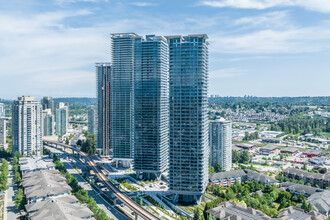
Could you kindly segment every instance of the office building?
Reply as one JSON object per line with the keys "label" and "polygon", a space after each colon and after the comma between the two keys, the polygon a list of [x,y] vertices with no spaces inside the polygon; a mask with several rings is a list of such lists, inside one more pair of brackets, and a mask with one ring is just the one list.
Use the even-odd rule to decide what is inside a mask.
{"label": "office building", "polygon": [[209,137],[208,118],[208,48],[207,35],[203,34],[202,35],[174,36],[167,37],[169,45],[169,71],[170,93],[170,115],[169,176],[169,188],[173,195],[173,201],[195,202],[199,203],[205,191],[208,181],[209,145],[208,141]]}
{"label": "office building", "polygon": [[12,151],[14,154],[17,150],[20,153],[25,156],[29,156],[34,154],[38,155],[42,155],[42,107],[39,99],[27,96],[23,96],[18,98],[18,100],[14,101],[12,108]]}
{"label": "office building", "polygon": [[151,35],[147,35],[142,41],[138,40],[135,45],[135,59],[135,68],[134,73],[135,77],[134,90],[134,119],[135,126],[134,141],[134,169],[137,173],[137,177],[156,178],[160,178],[162,173],[168,168],[169,122],[169,96],[168,47],[167,41],[164,37]]}
{"label": "office building", "polygon": [[110,114],[110,85],[111,67],[110,63],[96,63],[96,76],[97,86],[96,84],[97,92],[96,96],[97,98],[97,111],[96,124],[97,130],[96,139],[97,149],[103,153],[104,155],[108,155],[112,154],[110,147],[110,118],[109,120]]}
{"label": "office building", "polygon": [[5,105],[2,103],[0,103],[0,118],[6,117],[5,116]]}
{"label": "office building", "polygon": [[66,134],[67,134],[68,130],[68,124],[69,108],[67,104],[62,102],[58,103],[57,102],[56,111],[56,133],[58,136],[62,136]]}
{"label": "office building", "polygon": [[54,123],[55,125],[54,117],[52,113],[51,109],[46,109],[42,111],[43,130],[43,136],[50,136],[54,135]]}
{"label": "office building", "polygon": [[96,131],[96,125],[95,127],[96,120],[96,116],[95,107],[93,106],[92,105],[91,109],[88,110],[88,134],[94,134],[96,133],[95,129]]}
{"label": "office building", "polygon": [[222,118],[222,119],[215,120],[210,122],[209,125],[209,137],[210,151],[209,162],[212,166],[216,166],[217,164],[221,164],[221,166],[224,171],[228,171],[231,169],[232,163],[232,123],[229,121],[227,121]]}
{"label": "office building", "polygon": [[42,101],[43,110],[50,109],[51,109],[51,112],[54,116],[55,114],[55,107],[54,102],[52,98],[53,97],[49,97],[45,96]]}
{"label": "office building", "polygon": [[132,164],[134,152],[134,106],[134,76],[136,68],[140,68],[135,61],[135,49],[140,49],[135,47],[143,38],[133,33],[126,33],[124,34],[111,34],[112,44],[111,48],[112,52],[112,59],[110,87],[110,146],[113,151],[113,158],[117,163],[118,166],[120,164],[125,167],[128,167]]}
{"label": "office building", "polygon": [[6,141],[7,133],[7,129],[6,124],[7,122],[5,118],[0,118],[0,148],[5,149],[7,149],[8,146]]}

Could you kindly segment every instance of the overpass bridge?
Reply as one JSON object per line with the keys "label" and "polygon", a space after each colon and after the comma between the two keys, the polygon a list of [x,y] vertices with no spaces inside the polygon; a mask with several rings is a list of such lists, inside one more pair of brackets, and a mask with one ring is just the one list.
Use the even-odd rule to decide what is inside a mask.
{"label": "overpass bridge", "polygon": [[55,141],[47,140],[43,140],[43,142],[50,145],[54,145],[55,147],[60,146],[64,148],[68,148],[72,150],[73,152],[77,152],[80,156],[84,158],[86,163],[92,168],[99,180],[101,180],[104,184],[114,196],[127,206],[130,209],[138,216],[146,220],[160,220],[160,218],[146,210],[134,201],[124,193],[119,190],[107,177],[107,171],[104,170],[99,168],[93,160],[87,154],[83,152],[79,149],[64,143],[60,143]]}

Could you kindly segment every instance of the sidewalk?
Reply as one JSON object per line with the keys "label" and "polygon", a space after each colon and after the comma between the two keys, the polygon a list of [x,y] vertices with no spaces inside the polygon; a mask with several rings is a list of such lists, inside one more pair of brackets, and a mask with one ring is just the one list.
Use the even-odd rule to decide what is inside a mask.
{"label": "sidewalk", "polygon": [[9,188],[10,189],[6,190],[5,199],[5,218],[3,218],[9,220],[13,220],[17,219],[18,214],[15,208],[15,204],[14,204],[17,188],[13,182],[14,175],[13,172],[11,164],[9,162],[9,169],[8,184]]}

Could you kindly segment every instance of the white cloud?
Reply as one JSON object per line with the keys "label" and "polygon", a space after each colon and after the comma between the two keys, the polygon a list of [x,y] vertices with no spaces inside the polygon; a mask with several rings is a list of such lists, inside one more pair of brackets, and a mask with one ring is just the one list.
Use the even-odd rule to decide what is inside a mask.
{"label": "white cloud", "polygon": [[255,54],[290,54],[309,53],[325,51],[329,50],[330,32],[330,25],[326,22],[322,22],[319,26],[311,27],[300,27],[290,26],[278,29],[267,28],[236,34],[221,32],[210,34],[210,42],[212,46],[210,46],[211,51],[217,53]]}
{"label": "white cloud", "polygon": [[62,6],[63,6],[75,3],[84,2],[98,3],[99,2],[108,2],[108,0],[55,0],[55,4]]}
{"label": "white cloud", "polygon": [[130,4],[132,4],[132,5],[140,7],[155,6],[157,5],[155,3],[145,2],[134,2]]}
{"label": "white cloud", "polygon": [[199,3],[202,5],[221,8],[224,7],[229,7],[247,9],[256,9],[260,10],[275,7],[284,7],[293,6],[302,7],[309,10],[317,11],[326,13],[330,13],[330,1],[328,0],[203,0]]}
{"label": "white cloud", "polygon": [[246,70],[244,70],[237,68],[227,68],[225,69],[218,69],[210,72],[210,78],[213,79],[225,78],[225,79],[237,77],[245,74],[246,72]]}
{"label": "white cloud", "polygon": [[243,26],[244,24],[244,28],[250,28],[248,29],[255,27],[264,28],[262,29],[270,28],[274,29],[275,28],[286,28],[290,26],[292,26],[290,17],[287,11],[274,11],[276,12],[265,13],[261,15],[256,16],[242,17],[238,19],[233,21],[233,25],[236,26]]}

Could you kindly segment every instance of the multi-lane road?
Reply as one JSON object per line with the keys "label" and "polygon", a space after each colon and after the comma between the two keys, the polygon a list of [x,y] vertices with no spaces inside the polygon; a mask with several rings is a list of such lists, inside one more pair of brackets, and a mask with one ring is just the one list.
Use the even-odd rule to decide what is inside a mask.
{"label": "multi-lane road", "polygon": [[114,196],[127,206],[130,209],[135,213],[142,218],[146,220],[160,220],[160,218],[151,213],[140,206],[134,201],[128,197],[125,193],[122,192],[118,189],[111,183],[107,177],[107,174],[105,170],[99,168],[93,160],[85,153],[79,150],[79,149],[66,144],[48,140],[44,140],[45,143],[57,146],[61,146],[67,148],[69,148],[75,151],[81,156],[85,159],[86,162],[94,171],[99,180],[101,180]]}

